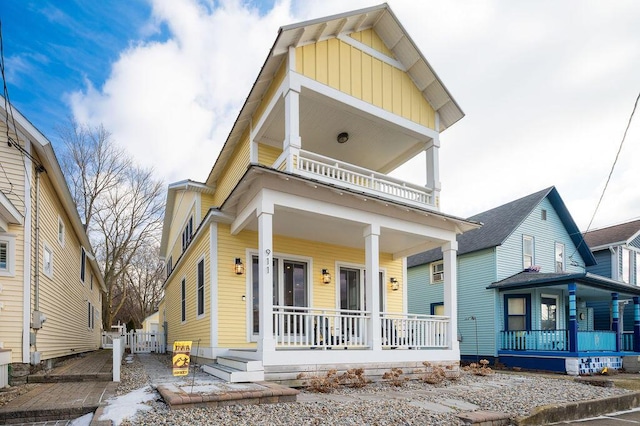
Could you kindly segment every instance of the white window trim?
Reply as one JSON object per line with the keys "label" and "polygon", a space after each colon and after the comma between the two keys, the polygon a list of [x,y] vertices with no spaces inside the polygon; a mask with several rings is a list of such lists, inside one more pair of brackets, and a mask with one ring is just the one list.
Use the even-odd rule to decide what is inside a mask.
{"label": "white window trim", "polygon": [[[632,251],[626,247],[622,247],[621,251],[620,270],[620,281],[626,283],[630,283],[631,281],[632,270],[631,269],[631,255]],[[626,275],[625,272],[625,264],[626,262]],[[625,256],[627,261],[625,262]],[[626,254],[629,256],[624,255]]]}
{"label": "white window trim", "polygon": [[7,267],[4,269],[0,269],[0,276],[11,277],[15,277],[15,259],[16,255],[15,250],[15,235],[11,234],[0,234],[0,241],[7,243]]}
{"label": "white window trim", "polygon": [[[565,256],[566,251],[566,247],[564,243],[557,241],[556,241],[554,245],[554,268],[555,272],[562,272],[566,271],[566,254]],[[560,271],[557,270],[557,250],[559,245],[562,246],[562,270]]]}
{"label": "white window trim", "polygon": [[[45,275],[53,280],[54,270],[54,253],[52,248],[45,242],[43,242],[42,266],[42,270]],[[49,271],[45,262],[45,256],[48,252],[50,256],[50,268]]]}
{"label": "white window trim", "polygon": [[527,266],[525,266],[525,241],[527,240],[531,240],[532,251],[531,256],[531,266],[535,266],[535,240],[533,236],[523,234],[522,239],[522,268],[526,270]]}
{"label": "white window trim", "polygon": [[[432,262],[429,267],[429,276],[430,284],[440,284],[444,283],[444,265],[443,261],[435,261],[437,262]],[[435,270],[435,266],[437,266],[438,265],[443,265],[443,268],[441,272],[437,272],[439,275],[440,273],[442,278],[438,280],[434,280],[434,275],[436,274]]]}
{"label": "white window trim", "polygon": [[66,228],[64,224],[64,222],[60,216],[58,216],[58,242],[63,249],[65,245],[66,232]]}
{"label": "white window trim", "polygon": [[[253,333],[253,308],[252,304],[253,296],[253,287],[251,266],[253,256],[259,256],[258,250],[250,249],[246,250],[244,265],[245,263],[246,289],[246,325],[247,323],[246,334],[248,337],[247,342],[258,342],[259,335]],[[301,262],[305,262],[307,265],[308,305],[312,308],[313,304],[314,279],[313,272],[313,258],[298,255],[275,252],[270,255],[272,261],[274,258],[278,259],[278,265],[279,271],[282,265],[282,261],[287,260]],[[283,287],[284,274],[280,273],[278,287],[281,288]]]}
{"label": "white window trim", "polygon": [[[202,319],[206,317],[206,275],[205,270],[206,272],[206,267],[205,256],[203,255],[196,261],[196,284],[195,288],[196,298],[196,320]],[[199,295],[198,286],[198,266],[200,262],[203,262],[203,314],[198,314]]]}
{"label": "white window trim", "polygon": [[[560,317],[560,312],[559,297],[558,295],[541,293],[540,298],[539,305],[541,308],[542,302],[542,298],[550,298],[555,300],[556,311],[555,326],[555,330],[559,330],[560,328],[560,323],[559,325]],[[540,315],[540,323],[539,327],[541,330],[542,324],[542,319]]]}

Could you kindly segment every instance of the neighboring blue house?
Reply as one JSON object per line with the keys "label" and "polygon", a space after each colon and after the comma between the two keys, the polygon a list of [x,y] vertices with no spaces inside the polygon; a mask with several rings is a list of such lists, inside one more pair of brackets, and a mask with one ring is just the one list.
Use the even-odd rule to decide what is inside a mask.
{"label": "neighboring blue house", "polygon": [[[640,219],[590,231],[583,235],[586,243],[590,248],[598,264],[587,268],[588,272],[607,277],[611,279],[636,286],[640,286]],[[619,299],[619,328],[623,331],[624,345],[629,346],[630,342],[626,342],[633,333],[634,327],[634,308],[633,299]],[[596,317],[600,318],[600,323],[595,325],[599,328],[607,328],[611,321],[611,308],[609,304],[599,303],[588,303],[588,308],[592,309],[597,313]]]}
{"label": "neighboring blue house", "polygon": [[[634,299],[637,307],[640,288],[586,272],[585,268],[596,266],[596,261],[555,187],[551,187],[469,218],[482,223],[482,227],[458,236],[458,319],[461,359],[467,361],[483,358],[509,366],[577,374],[596,372],[604,367],[621,368],[623,356],[639,354],[633,352],[633,341],[640,343],[640,325],[631,335],[624,335],[619,327],[618,300]],[[408,258],[408,308],[411,313],[442,315],[443,287],[442,253],[432,250]],[[611,306],[612,321],[601,321],[589,307],[590,302]],[[607,327],[597,327],[604,322]]]}

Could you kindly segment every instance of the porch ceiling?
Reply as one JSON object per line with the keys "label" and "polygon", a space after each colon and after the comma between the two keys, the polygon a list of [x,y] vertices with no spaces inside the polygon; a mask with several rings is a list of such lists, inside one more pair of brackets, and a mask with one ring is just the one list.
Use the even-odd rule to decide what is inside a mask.
{"label": "porch ceiling", "polygon": [[[378,172],[388,173],[396,166],[409,160],[423,149],[427,138],[376,117],[305,88],[302,88],[300,99],[300,130],[302,149],[332,158],[339,158],[343,161]],[[285,115],[284,102],[281,98],[269,116],[265,127],[257,136],[258,142],[281,148],[285,137]],[[337,135],[343,132],[349,133],[349,140],[344,144],[337,143]]]}
{"label": "porch ceiling", "polygon": [[[282,206],[276,206],[273,218],[273,232],[275,236],[282,236],[311,241],[315,241],[352,248],[364,249],[365,245],[363,234],[367,225],[363,223],[305,211],[297,210]],[[385,228],[381,228],[379,243],[380,251],[387,253],[397,253],[418,246],[422,249],[427,245],[431,249],[442,245],[443,241],[432,240],[422,236]],[[257,232],[258,228],[257,218],[253,218],[247,225],[245,229],[252,230]]]}

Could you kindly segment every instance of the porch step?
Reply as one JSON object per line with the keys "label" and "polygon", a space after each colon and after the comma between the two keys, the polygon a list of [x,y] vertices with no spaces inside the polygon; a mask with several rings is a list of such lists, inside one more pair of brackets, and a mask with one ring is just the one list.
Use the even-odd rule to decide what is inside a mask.
{"label": "porch step", "polygon": [[231,383],[254,382],[264,381],[264,369],[261,361],[250,360],[238,357],[228,356],[222,356],[217,358],[217,362],[215,363],[202,366],[203,371],[214,376]]}
{"label": "porch step", "polygon": [[264,371],[263,365],[261,361],[245,359],[240,357],[232,356],[219,356],[217,359],[217,363],[226,366],[234,368],[241,371]]}

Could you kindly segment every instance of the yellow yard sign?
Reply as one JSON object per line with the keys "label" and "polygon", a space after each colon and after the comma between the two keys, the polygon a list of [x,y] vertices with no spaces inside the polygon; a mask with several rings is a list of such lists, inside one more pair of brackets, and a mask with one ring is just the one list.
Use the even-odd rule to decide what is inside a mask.
{"label": "yellow yard sign", "polygon": [[174,341],[173,348],[173,376],[187,376],[189,373],[190,357],[190,353],[192,345],[192,341]]}

